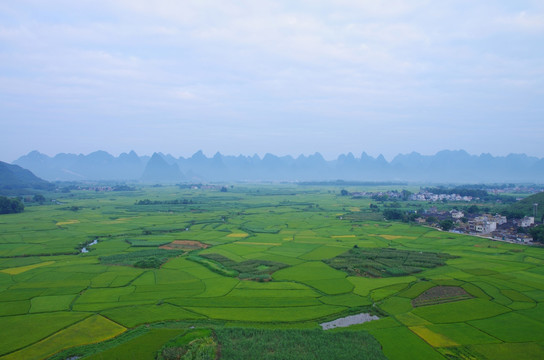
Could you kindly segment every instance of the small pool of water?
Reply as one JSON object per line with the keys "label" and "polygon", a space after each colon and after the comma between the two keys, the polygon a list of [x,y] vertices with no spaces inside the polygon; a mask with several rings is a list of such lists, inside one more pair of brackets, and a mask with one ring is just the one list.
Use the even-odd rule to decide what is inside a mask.
{"label": "small pool of water", "polygon": [[362,314],[353,315],[337,319],[333,321],[322,323],[320,325],[323,330],[333,329],[339,327],[346,327],[357,324],[361,324],[367,322],[380,319],[378,318],[380,317],[366,313],[360,313]]}
{"label": "small pool of water", "polygon": [[96,239],[94,240],[85,247],[84,247],[81,249],[81,253],[87,253],[90,251],[86,248],[89,246],[90,246],[94,245],[98,243],[98,239]]}

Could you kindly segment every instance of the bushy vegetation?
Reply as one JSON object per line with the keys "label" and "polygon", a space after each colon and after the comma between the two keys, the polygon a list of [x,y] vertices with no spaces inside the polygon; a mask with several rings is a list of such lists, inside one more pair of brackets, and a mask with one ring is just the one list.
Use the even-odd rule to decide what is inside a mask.
{"label": "bushy vegetation", "polygon": [[328,359],[345,360],[360,359],[385,359],[376,340],[364,331],[354,332],[325,332],[321,330],[276,330],[237,328],[223,328],[216,330],[217,339],[221,346],[221,359],[228,360],[243,360],[247,359],[280,360],[288,359],[293,360]]}
{"label": "bushy vegetation", "polygon": [[529,229],[529,232],[532,237],[533,237],[533,241],[544,243],[544,225],[539,225]]}
{"label": "bushy vegetation", "polygon": [[147,199],[143,199],[145,200],[140,200],[135,202],[135,205],[167,205],[194,204],[193,200],[189,199],[164,200],[160,201],[158,200],[154,200],[154,201]]}
{"label": "bushy vegetation", "polygon": [[410,251],[411,250],[399,250],[391,248],[373,249],[366,249],[355,247],[332,259],[324,260],[324,262],[336,269],[344,271],[351,275],[358,276],[379,277],[402,276],[420,272],[424,270],[444,265],[447,259],[453,258],[453,256],[442,253]]}
{"label": "bushy vegetation", "polygon": [[248,260],[240,262],[236,262],[220,254],[210,253],[212,254],[204,254],[200,256],[191,256],[190,259],[198,262],[204,265],[210,269],[222,275],[231,276],[237,276],[242,279],[248,279],[262,281],[271,279],[270,275],[279,270],[288,266],[288,265],[274,261],[264,260]]}
{"label": "bushy vegetation", "polygon": [[19,199],[13,198],[9,198],[2,196],[0,196],[0,214],[4,214],[19,213],[24,211],[24,205]]}
{"label": "bushy vegetation", "polygon": [[212,336],[212,333],[210,329],[197,329],[183,334],[170,341],[161,348],[157,357],[158,360],[212,360],[216,359],[217,345]]}
{"label": "bushy vegetation", "polygon": [[157,249],[155,250],[145,250],[100,257],[99,259],[101,263],[109,265],[125,265],[143,268],[158,268],[169,259],[183,254],[183,251]]}

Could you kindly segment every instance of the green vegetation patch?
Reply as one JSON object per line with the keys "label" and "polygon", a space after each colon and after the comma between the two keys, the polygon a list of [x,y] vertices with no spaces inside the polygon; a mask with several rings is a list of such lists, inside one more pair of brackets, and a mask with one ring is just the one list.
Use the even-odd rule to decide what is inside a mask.
{"label": "green vegetation patch", "polygon": [[88,360],[123,360],[127,359],[136,360],[143,360],[154,359],[158,349],[171,339],[183,331],[179,329],[151,329],[149,332],[102,352],[86,358]]}
{"label": "green vegetation patch", "polygon": [[483,344],[470,346],[471,350],[475,350],[483,358],[497,360],[509,360],[513,359],[520,360],[540,360],[544,351],[544,347],[536,343],[505,343],[501,344]]}
{"label": "green vegetation patch", "polygon": [[544,325],[542,322],[526,317],[515,312],[511,312],[487,319],[471,321],[470,324],[481,330],[506,342],[540,341],[544,341]]}
{"label": "green vegetation patch", "polygon": [[153,250],[145,250],[125,253],[107,256],[103,256],[99,257],[100,263],[108,265],[124,265],[142,268],[160,268],[168,259],[182,255],[184,251],[178,251],[159,249]]}
{"label": "green vegetation patch", "polygon": [[73,312],[59,312],[55,313],[49,313],[0,317],[0,328],[10,330],[2,332],[2,340],[0,343],[0,355],[16,350],[33,343],[56,332],[65,327],[83,319],[90,314]]}
{"label": "green vegetation patch", "polygon": [[237,272],[240,279],[261,280],[270,280],[273,273],[283,268],[287,267],[289,265],[278,262],[267,260],[256,259],[239,262],[234,261],[222,255],[213,253],[205,254],[201,256],[220,264],[225,268],[229,270],[233,270]]}
{"label": "green vegetation patch", "polygon": [[16,301],[0,302],[0,316],[13,315],[19,315],[28,313],[31,305],[29,300],[19,300],[21,301]]}
{"label": "green vegetation patch", "polygon": [[235,277],[239,275],[239,274],[236,270],[230,269],[226,267],[221,263],[211,259],[200,256],[194,255],[190,255],[187,259],[195,262],[200,264],[204,266],[210,270],[220,275],[230,277]]}
{"label": "green vegetation patch", "polygon": [[380,249],[354,247],[346,252],[324,262],[336,269],[341,270],[353,276],[382,277],[402,276],[420,272],[423,270],[445,265],[445,261],[455,257],[448,254],[432,252],[425,252],[406,250],[399,250],[391,248],[378,248]]}
{"label": "green vegetation patch", "polygon": [[414,283],[410,288],[409,288],[399,293],[398,296],[405,297],[410,299],[414,299],[420,295],[425,291],[435,286],[436,286],[436,284],[432,282],[428,281],[422,281]]}
{"label": "green vegetation patch", "polygon": [[31,299],[31,306],[30,313],[46,312],[57,311],[68,310],[70,305],[74,299],[76,295],[60,295],[56,296],[42,296]]}
{"label": "green vegetation patch", "polygon": [[434,332],[442,335],[461,345],[481,344],[492,343],[499,343],[500,340],[465,323],[455,323],[451,324],[433,324],[425,326],[429,329]]}
{"label": "green vegetation patch", "polygon": [[414,307],[430,305],[438,304],[469,299],[473,297],[466,292],[464,288],[456,286],[434,286],[424,292],[416,298],[412,300],[412,304]]}
{"label": "green vegetation patch", "polygon": [[363,297],[356,295],[352,293],[337,295],[331,295],[320,297],[319,300],[325,304],[345,306],[352,307],[357,307],[371,305],[371,301],[367,297]]}
{"label": "green vegetation patch", "polygon": [[390,314],[394,315],[399,314],[406,313],[412,310],[412,306],[409,299],[401,297],[394,296],[389,298],[385,300],[381,303],[379,307],[383,310]]}
{"label": "green vegetation patch", "polygon": [[211,318],[225,320],[255,322],[293,322],[317,319],[344,311],[345,307],[330,305],[318,305],[314,306],[293,307],[243,308],[236,309],[228,308],[198,307],[188,307],[189,310],[206,315]]}
{"label": "green vegetation patch", "polygon": [[102,312],[103,315],[127,327],[133,327],[140,324],[158,322],[158,321],[175,320],[200,319],[204,317],[194,312],[188,311],[176,306],[168,304],[163,304],[161,305],[147,305],[124,307],[120,307]]}
{"label": "green vegetation patch", "polygon": [[444,358],[428,344],[405,327],[396,327],[392,328],[369,330],[369,331],[380,343],[383,349],[384,354],[390,359],[408,359],[412,358],[436,360],[443,360]]}
{"label": "green vegetation patch", "polygon": [[347,279],[343,278],[338,278],[336,279],[312,280],[307,280],[305,283],[309,285],[326,294],[333,295],[338,294],[342,294],[346,293],[351,292],[354,288],[353,284],[348,281]]}
{"label": "green vegetation patch", "polygon": [[482,299],[468,299],[470,300],[459,301],[435,305],[423,306],[417,308],[413,310],[414,314],[427,320],[433,323],[446,323],[461,322],[478,319],[483,319],[495,316],[510,311],[510,309],[498,304]]}
{"label": "green vegetation patch", "polygon": [[331,267],[322,262],[315,261],[311,262],[307,262],[278,271],[274,275],[274,280],[290,280],[302,282],[304,283],[308,281],[319,281],[327,279],[341,279],[346,277],[346,274]]}
{"label": "green vegetation patch", "polygon": [[216,335],[221,348],[221,359],[227,360],[234,359],[238,360],[253,359],[275,360],[284,359],[300,360],[321,359],[385,359],[378,342],[365,331],[351,332],[326,332],[319,330],[278,330],[231,328],[216,329]]}
{"label": "green vegetation patch", "polygon": [[502,292],[501,293],[509,298],[513,301],[518,302],[523,302],[534,303],[533,299],[532,299],[524,294],[514,290],[508,289],[504,289],[500,291]]}
{"label": "green vegetation patch", "polygon": [[347,280],[351,282],[355,287],[353,291],[356,294],[363,296],[367,296],[372,290],[397,284],[401,284],[407,286],[408,284],[417,280],[417,278],[413,276],[407,276],[405,277],[377,278],[352,277],[348,277]]}
{"label": "green vegetation patch", "polygon": [[36,359],[44,359],[60,351],[70,347],[94,343],[106,340],[116,336],[124,332],[125,328],[99,315],[94,315],[80,322],[58,332],[32,345],[3,357],[3,360]]}
{"label": "green vegetation patch", "polygon": [[209,329],[197,329],[181,335],[169,341],[161,348],[157,357],[158,360],[177,360],[181,359],[186,360],[211,360],[216,359],[217,345],[212,335],[212,331]]}

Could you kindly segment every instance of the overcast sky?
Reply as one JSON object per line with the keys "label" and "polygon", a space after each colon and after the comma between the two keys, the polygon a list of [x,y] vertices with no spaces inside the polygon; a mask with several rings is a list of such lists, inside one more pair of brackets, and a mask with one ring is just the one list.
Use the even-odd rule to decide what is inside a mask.
{"label": "overcast sky", "polygon": [[388,0],[290,0],[286,1],[250,0],[227,1],[203,0],[75,0],[0,0],[0,160],[12,161],[34,149],[52,156],[58,152],[85,153],[103,149],[115,155],[133,150],[142,155],[159,151],[177,156],[189,156],[201,148],[208,157],[218,151],[228,155],[273,153],[279,155],[321,152],[328,160],[346,152],[391,156],[414,151],[429,155],[443,149],[464,149],[472,154],[489,153],[499,156],[517,152],[544,158],[544,1],[506,0]]}

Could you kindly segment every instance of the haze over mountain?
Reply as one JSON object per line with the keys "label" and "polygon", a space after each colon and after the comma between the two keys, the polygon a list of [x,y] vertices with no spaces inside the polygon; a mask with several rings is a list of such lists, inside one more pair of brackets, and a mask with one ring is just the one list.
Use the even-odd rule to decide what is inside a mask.
{"label": "haze over mountain", "polygon": [[26,189],[43,190],[50,189],[54,186],[46,181],[36,176],[30,171],[19,166],[6,163],[0,161],[0,194],[7,194],[11,195],[21,193]]}
{"label": "haze over mountain", "polygon": [[309,156],[301,155],[297,157],[267,154],[261,158],[257,155],[249,156],[240,155],[234,156],[217,153],[212,157],[207,157],[201,150],[187,158],[182,157],[176,158],[168,154],[154,153],[152,157],[138,155],[133,151],[115,157],[103,151],[97,151],[86,155],[58,154],[52,158],[35,150],[17,159],[14,163],[30,170],[42,178],[49,180],[127,180],[153,183],[157,182],[232,181],[320,181],[324,180],[395,181],[464,183],[485,182],[489,183],[506,182],[541,182],[544,177],[544,159],[520,154],[496,157],[489,154],[472,155],[462,150],[444,150],[432,155],[424,155],[414,152],[407,154],[399,154],[389,162],[381,155],[375,158],[364,153],[357,157],[351,153],[339,155],[335,160],[326,160],[318,153]]}

